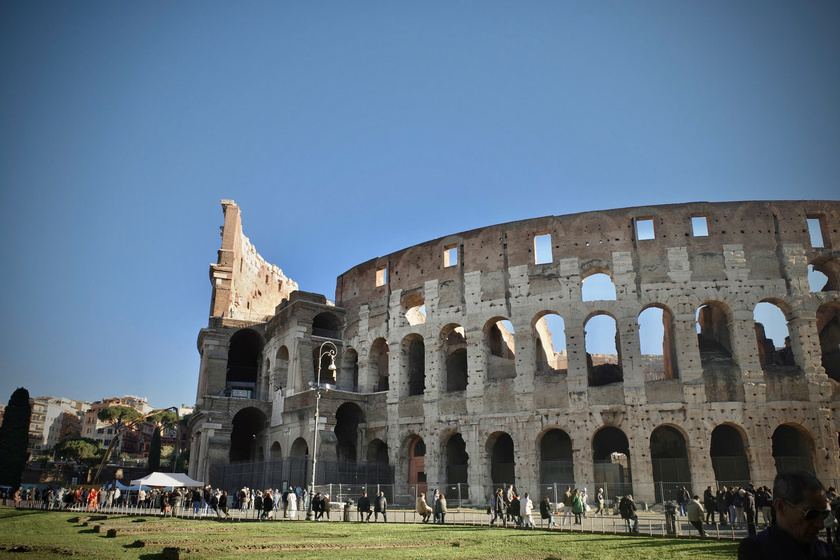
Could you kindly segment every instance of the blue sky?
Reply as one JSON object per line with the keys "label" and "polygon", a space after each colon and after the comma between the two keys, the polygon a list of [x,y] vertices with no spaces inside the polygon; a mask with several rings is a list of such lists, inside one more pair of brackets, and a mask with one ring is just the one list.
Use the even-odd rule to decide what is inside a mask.
{"label": "blue sky", "polygon": [[220,246],[221,198],[232,198],[242,207],[244,230],[263,256],[308,290],[334,297],[335,277],[358,263],[435,237],[505,221],[607,208],[704,200],[837,199],[840,187],[840,2],[713,2],[636,1],[632,2],[16,2],[0,1],[0,183],[3,193],[1,258],[7,263],[0,281],[4,314],[0,339],[0,402],[21,385],[32,393],[92,400],[123,394],[146,396],[155,407],[194,402],[199,362],[195,337],[207,321],[210,298],[208,267]]}

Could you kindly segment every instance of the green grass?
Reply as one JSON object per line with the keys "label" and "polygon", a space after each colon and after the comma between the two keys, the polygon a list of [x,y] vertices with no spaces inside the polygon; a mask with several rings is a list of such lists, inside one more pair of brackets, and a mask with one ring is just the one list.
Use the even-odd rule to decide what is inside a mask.
{"label": "green grass", "polygon": [[[404,524],[381,524],[289,522],[223,522],[212,520],[187,520],[113,516],[84,526],[76,521],[80,513],[54,512],[0,508],[0,559],[49,560],[71,556],[76,559],[102,559],[149,560],[162,558],[163,547],[181,547],[181,558],[222,560],[227,559],[255,560],[283,558],[298,559],[381,559],[392,558],[426,560],[449,559],[515,558],[519,560],[554,558],[565,560],[591,559],[632,560],[683,558],[718,560],[736,555],[737,543],[726,542],[605,535],[578,534],[481,527]],[[117,530],[117,538],[107,538],[106,533],[111,528]],[[100,532],[95,532],[95,525],[101,525]]]}

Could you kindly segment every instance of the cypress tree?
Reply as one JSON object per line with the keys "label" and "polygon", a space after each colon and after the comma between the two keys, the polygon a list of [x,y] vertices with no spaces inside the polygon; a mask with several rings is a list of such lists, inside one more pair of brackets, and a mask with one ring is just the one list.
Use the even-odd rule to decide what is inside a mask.
{"label": "cypress tree", "polygon": [[4,413],[3,423],[0,427],[0,485],[9,485],[16,489],[20,486],[22,474],[25,468],[28,457],[27,449],[31,410],[28,391],[24,388],[19,388],[13,392]]}
{"label": "cypress tree", "polygon": [[160,469],[161,452],[161,428],[156,426],[151,439],[148,463],[148,469],[149,473],[157,471]]}

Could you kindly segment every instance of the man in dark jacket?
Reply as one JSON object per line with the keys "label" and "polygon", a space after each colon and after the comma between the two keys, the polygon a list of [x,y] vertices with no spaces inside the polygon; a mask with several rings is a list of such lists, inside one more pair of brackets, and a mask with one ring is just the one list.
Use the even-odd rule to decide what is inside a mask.
{"label": "man in dark jacket", "polygon": [[708,486],[704,493],[704,507],[706,511],[705,522],[714,525],[715,523],[715,512],[717,508],[714,495],[712,491],[711,486]]}
{"label": "man in dark jacket", "polygon": [[[636,513],[636,507],[633,500],[633,496],[628,494],[622,498],[619,504],[619,512],[622,518],[626,522],[629,532],[638,533],[638,517]],[[631,521],[633,522],[631,530]]]}
{"label": "man in dark jacket", "polygon": [[828,544],[818,539],[827,511],[826,507],[828,502],[824,486],[813,474],[802,470],[779,473],[774,480],[773,496],[774,522],[769,528],[754,536],[749,536],[740,543],[738,556],[739,560],[840,560],[840,555]]}
{"label": "man in dark jacket", "polygon": [[359,522],[369,522],[371,514],[371,503],[366,491],[365,490],[360,498],[359,498],[357,506]]}
{"label": "man in dark jacket", "polygon": [[740,493],[742,500],[742,505],[746,519],[746,522],[749,535],[755,535],[756,531],[755,520],[757,512],[755,499],[753,494],[741,488]]}

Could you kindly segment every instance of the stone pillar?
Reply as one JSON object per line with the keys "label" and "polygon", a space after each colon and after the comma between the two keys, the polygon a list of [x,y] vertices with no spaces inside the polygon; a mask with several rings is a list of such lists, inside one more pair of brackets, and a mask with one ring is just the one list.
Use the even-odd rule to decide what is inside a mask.
{"label": "stone pillar", "polygon": [[424,463],[424,472],[426,473],[428,489],[432,491],[436,488],[441,488],[445,482],[440,475],[445,464],[445,459],[442,455],[442,451],[439,439],[436,435],[426,432],[422,438],[426,446],[426,453]]}
{"label": "stone pillar", "polygon": [[641,351],[638,330],[638,322],[637,317],[622,317],[617,322],[616,327],[619,338],[620,365],[622,369],[625,400],[627,405],[643,404],[647,403],[644,387],[644,376],[642,365]]}
{"label": "stone pillar", "polygon": [[535,369],[535,344],[533,332],[528,322],[513,325],[515,332],[516,355],[515,360],[516,376],[514,380],[514,389],[517,400],[517,409],[522,410],[533,410],[534,406],[533,398]]}
{"label": "stone pillar", "polygon": [[741,310],[733,313],[733,317],[729,325],[730,338],[732,346],[732,354],[734,359],[740,367],[742,381],[744,385],[745,399],[747,403],[766,403],[766,387],[762,368],[760,362],[755,332],[755,324],[751,312],[747,310]]}
{"label": "stone pillar", "polygon": [[822,368],[822,356],[816,317],[812,311],[797,309],[795,313],[795,317],[788,322],[788,326],[795,363],[801,368],[804,378],[808,384],[810,402],[817,403],[831,401],[831,382]]}
{"label": "stone pillar", "polygon": [[515,484],[519,494],[530,493],[534,506],[538,503],[539,487],[538,475],[539,468],[534,438],[530,435],[539,430],[530,424],[518,424],[514,426],[515,432],[511,436],[516,436],[514,440],[514,453],[516,468],[516,479]]}
{"label": "stone pillar", "polygon": [[577,410],[585,410],[588,406],[587,390],[588,386],[588,373],[585,344],[585,329],[580,325],[581,319],[577,317],[570,317],[565,323],[565,329],[567,344],[567,356],[568,360],[567,381],[571,408]]}
{"label": "stone pillar", "polygon": [[702,428],[696,431],[696,435],[689,438],[687,444],[687,448],[691,474],[691,482],[694,493],[702,497],[703,492],[707,486],[714,485],[716,481],[713,467],[710,456],[711,442],[711,433],[707,431],[700,420],[696,419],[694,423],[700,424]]}
{"label": "stone pillar", "polygon": [[467,350],[468,383],[466,388],[467,408],[468,414],[475,415],[484,411],[483,397],[487,371],[487,357],[488,349],[484,338],[485,334],[481,328],[466,332]]}
{"label": "stone pillar", "polygon": [[745,426],[748,440],[745,445],[748,458],[751,478],[754,481],[767,481],[768,485],[772,487],[772,482],[775,477],[776,473],[775,461],[772,454],[772,431],[769,426],[764,425],[759,427]]}
{"label": "stone pillar", "polygon": [[403,349],[400,341],[388,341],[389,349],[388,361],[389,375],[389,387],[386,402],[390,404],[397,404],[400,398],[408,394],[408,385],[408,357]]}
{"label": "stone pillar", "polygon": [[424,400],[428,402],[431,401],[437,401],[440,397],[441,392],[445,391],[446,376],[445,367],[445,360],[443,357],[443,345],[440,336],[435,335],[424,338],[425,356],[425,383]]}
{"label": "stone pillar", "polygon": [[655,503],[655,492],[650,451],[650,432],[639,425],[625,426],[630,432],[628,439],[629,443],[630,463],[633,488],[633,494],[635,501],[639,502],[643,501],[651,503]]}
{"label": "stone pillar", "polygon": [[685,402],[690,405],[701,405],[706,402],[705,385],[696,329],[695,315],[689,311],[675,315],[674,320],[674,342],[676,350],[678,372],[683,384]]}
{"label": "stone pillar", "polygon": [[462,424],[462,430],[461,434],[465,441],[467,452],[469,456],[468,471],[469,499],[472,504],[483,504],[488,502],[493,490],[492,487],[486,487],[484,474],[486,467],[485,455],[482,442],[479,441],[479,430],[477,422],[470,424]]}

